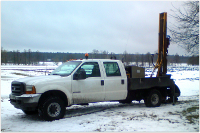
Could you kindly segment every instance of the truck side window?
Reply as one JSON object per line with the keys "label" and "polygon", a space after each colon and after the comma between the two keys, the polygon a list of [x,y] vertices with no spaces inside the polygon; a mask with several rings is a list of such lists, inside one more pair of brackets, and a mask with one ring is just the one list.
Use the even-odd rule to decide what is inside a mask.
{"label": "truck side window", "polygon": [[91,77],[101,77],[100,72],[99,66],[97,62],[87,62],[83,64],[79,69],[84,69],[86,73],[86,78]]}
{"label": "truck side window", "polygon": [[117,62],[106,62],[102,63],[104,64],[105,71],[107,76],[121,76],[120,70],[118,65]]}

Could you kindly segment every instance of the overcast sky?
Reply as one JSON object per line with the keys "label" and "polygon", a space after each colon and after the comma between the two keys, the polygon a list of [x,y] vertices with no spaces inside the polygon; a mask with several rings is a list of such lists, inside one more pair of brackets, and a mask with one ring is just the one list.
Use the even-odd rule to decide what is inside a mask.
{"label": "overcast sky", "polygon": [[[146,54],[147,52],[154,53],[158,48],[158,37],[159,13],[166,12],[168,13],[168,26],[175,22],[169,15],[173,13],[170,9],[174,9],[172,4],[178,8],[183,2],[167,1],[111,1],[44,1],[32,1],[34,2],[26,1],[1,1],[1,47],[9,51],[16,50],[24,51],[30,49],[34,51],[38,50],[42,52],[74,52],[79,53],[92,52],[94,48],[100,51],[106,50],[107,52],[122,53],[126,50],[129,53],[137,53],[135,52]],[[171,44],[169,47],[169,54],[172,55],[177,53],[184,56],[186,51],[179,47],[175,44]]]}

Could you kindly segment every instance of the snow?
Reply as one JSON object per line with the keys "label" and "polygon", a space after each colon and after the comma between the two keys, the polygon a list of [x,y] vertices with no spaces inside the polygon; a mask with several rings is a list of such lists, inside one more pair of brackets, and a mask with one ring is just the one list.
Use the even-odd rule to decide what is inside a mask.
{"label": "snow", "polygon": [[[134,101],[130,104],[121,104],[117,102],[105,102],[91,103],[88,105],[74,105],[66,108],[66,113],[63,119],[57,120],[50,122],[41,120],[37,115],[26,115],[19,109],[14,108],[9,102],[8,96],[11,92],[11,82],[19,78],[30,76],[46,75],[44,72],[48,70],[47,74],[57,67],[57,66],[50,63],[45,66],[25,66],[9,65],[1,66],[1,131],[4,132],[60,132],[58,131],[67,132],[79,132],[90,131],[95,132],[104,131],[108,132],[113,131],[119,132],[148,131],[158,131],[177,132],[175,131],[184,132],[199,132],[199,119],[191,119],[194,121],[192,122],[187,119],[188,115],[195,115],[199,114],[199,109],[193,112],[189,112],[186,116],[184,113],[188,108],[199,107],[199,66],[190,66],[184,65],[173,67],[175,66],[168,66],[168,74],[171,74],[175,82],[181,91],[181,95],[178,102],[174,105],[170,104],[163,104],[159,107],[154,108],[146,107],[143,100],[140,102]],[[145,73],[149,75],[152,71],[149,67],[149,71]]]}

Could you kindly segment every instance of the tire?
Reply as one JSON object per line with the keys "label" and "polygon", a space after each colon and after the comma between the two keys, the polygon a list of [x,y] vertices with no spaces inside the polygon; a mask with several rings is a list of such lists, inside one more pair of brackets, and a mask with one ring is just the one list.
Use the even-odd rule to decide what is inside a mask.
{"label": "tire", "polygon": [[64,103],[60,98],[56,97],[52,97],[50,98],[49,98],[40,104],[39,108],[38,112],[39,110],[39,116],[43,118],[44,120],[49,121],[57,120],[63,118],[65,114],[66,109]]}
{"label": "tire", "polygon": [[162,101],[162,97],[161,93],[157,90],[152,90],[148,96],[144,99],[145,103],[146,106],[149,107],[159,107],[160,106]]}
{"label": "tire", "polygon": [[27,115],[33,115],[38,113],[38,110],[33,111],[21,110]]}

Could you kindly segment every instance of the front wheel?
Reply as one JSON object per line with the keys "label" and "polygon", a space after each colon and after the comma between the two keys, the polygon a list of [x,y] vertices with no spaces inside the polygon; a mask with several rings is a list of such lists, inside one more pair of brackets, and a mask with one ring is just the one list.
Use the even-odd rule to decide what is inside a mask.
{"label": "front wheel", "polygon": [[162,97],[161,93],[157,90],[152,90],[148,96],[146,97],[144,101],[145,101],[145,105],[148,107],[157,107],[161,105]]}
{"label": "front wheel", "polygon": [[44,120],[49,121],[56,120],[60,119],[64,117],[66,108],[65,107],[64,103],[60,98],[56,97],[52,97],[50,98],[49,98],[45,101],[42,103],[41,104],[39,108],[39,114]]}

